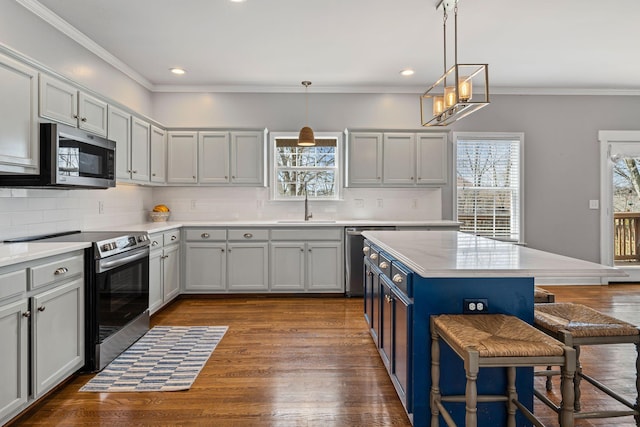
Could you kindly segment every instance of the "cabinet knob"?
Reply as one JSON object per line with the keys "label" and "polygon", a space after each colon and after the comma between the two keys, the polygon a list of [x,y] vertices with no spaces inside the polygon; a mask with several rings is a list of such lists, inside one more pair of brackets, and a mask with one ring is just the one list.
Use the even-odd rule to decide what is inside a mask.
{"label": "cabinet knob", "polygon": [[310,248],[309,247],[308,252],[312,252],[312,249]]}
{"label": "cabinet knob", "polygon": [[210,237],[210,234],[208,233],[202,233],[201,236],[201,238],[206,239]]}
{"label": "cabinet knob", "polygon": [[228,176],[223,177],[226,179],[228,179]]}
{"label": "cabinet knob", "polygon": [[235,179],[235,176],[232,176],[232,179]]}
{"label": "cabinet knob", "polygon": [[390,266],[389,265],[386,261],[384,261],[380,263],[379,267],[382,269],[386,269]]}
{"label": "cabinet knob", "polygon": [[370,249],[370,247],[363,247],[363,253],[365,254],[369,253]]}
{"label": "cabinet knob", "polygon": [[73,117],[74,119],[78,119],[80,117],[76,114],[74,114]]}
{"label": "cabinet knob", "polygon": [[88,120],[86,119],[88,118],[85,117],[81,118],[82,123],[83,122],[86,122]]}
{"label": "cabinet knob", "polygon": [[374,260],[378,259],[378,254],[376,253],[372,253],[370,256],[371,259]]}
{"label": "cabinet knob", "polygon": [[414,179],[413,175],[412,177],[409,178],[413,181]]}
{"label": "cabinet knob", "polygon": [[158,242],[154,240],[153,242],[152,240],[151,246],[157,246],[159,243]]}
{"label": "cabinet knob", "polygon": [[402,275],[398,274],[395,274],[392,279],[393,282],[399,284],[403,282],[403,278]]}
{"label": "cabinet knob", "polygon": [[370,271],[366,273],[368,274],[367,275],[370,277],[374,276],[372,275],[374,274]]}
{"label": "cabinet knob", "polygon": [[387,294],[386,296],[385,294],[385,299],[387,303],[391,303],[393,301],[393,297],[392,296]]}
{"label": "cabinet knob", "polygon": [[154,173],[152,173],[152,176],[156,176],[156,174]]}
{"label": "cabinet knob", "polygon": [[221,252],[225,252],[225,249],[221,249]]}
{"label": "cabinet knob", "polygon": [[423,178],[419,177],[418,176],[418,180],[421,180]]}
{"label": "cabinet knob", "polygon": [[253,234],[251,233],[246,233],[242,236],[245,238],[249,239],[253,237]]}
{"label": "cabinet knob", "polygon": [[46,308],[45,306],[41,306],[36,309],[40,312],[44,312]]}
{"label": "cabinet knob", "polygon": [[192,177],[195,181],[196,177],[196,176],[192,176]]}
{"label": "cabinet knob", "polygon": [[171,237],[171,241],[175,241],[177,238],[177,236],[173,235]]}
{"label": "cabinet knob", "polygon": [[22,316],[26,318],[32,317],[31,316],[31,311],[27,311],[23,313],[22,312]]}
{"label": "cabinet knob", "polygon": [[136,174],[139,172],[137,170],[133,170],[132,173]]}
{"label": "cabinet knob", "polygon": [[60,275],[64,274],[68,272],[68,268],[64,267],[60,267],[54,271],[54,275]]}
{"label": "cabinet knob", "polygon": [[304,248],[300,248],[300,251],[303,252],[304,252]]}

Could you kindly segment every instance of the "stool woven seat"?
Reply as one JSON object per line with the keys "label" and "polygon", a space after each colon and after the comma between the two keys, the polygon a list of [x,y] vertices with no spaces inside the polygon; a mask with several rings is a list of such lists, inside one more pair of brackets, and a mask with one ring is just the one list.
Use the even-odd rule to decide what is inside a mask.
{"label": "stool woven seat", "polygon": [[552,293],[548,291],[547,290],[537,286],[535,286],[534,289],[534,303],[554,303],[555,301],[555,294]]}
{"label": "stool woven seat", "polygon": [[633,325],[602,313],[584,305],[571,303],[553,303],[536,306],[535,313],[535,323],[549,330],[556,332],[563,330],[569,331],[574,337],[599,337],[616,336],[639,335],[639,329]]}
{"label": "stool woven seat", "polygon": [[[575,360],[575,350],[550,337],[518,318],[502,314],[481,314],[465,315],[445,314],[431,317],[431,333],[432,337],[431,358],[431,376],[432,380],[430,402],[432,418],[431,425],[438,426],[440,415],[448,426],[457,426],[443,403],[448,402],[465,402],[465,426],[474,427],[478,424],[478,402],[506,402],[507,425],[512,427],[516,425],[515,410],[519,410],[523,415],[536,426],[543,426],[532,412],[519,401],[516,386],[516,368],[544,365],[560,366],[562,377],[562,401],[560,407],[556,407],[561,427],[573,427],[573,378],[576,367]],[[440,340],[444,341],[463,360],[466,377],[466,385],[464,395],[442,395],[440,388]],[[478,395],[477,382],[480,368],[505,368],[507,381],[504,394],[496,395]]]}

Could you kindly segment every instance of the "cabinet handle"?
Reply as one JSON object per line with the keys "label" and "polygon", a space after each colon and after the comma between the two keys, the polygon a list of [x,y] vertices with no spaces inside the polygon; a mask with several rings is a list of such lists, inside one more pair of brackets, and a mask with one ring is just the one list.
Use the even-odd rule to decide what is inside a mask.
{"label": "cabinet handle", "polygon": [[68,272],[68,268],[64,267],[60,267],[54,271],[54,275],[59,275],[64,274]]}
{"label": "cabinet handle", "polygon": [[159,243],[158,242],[154,240],[151,244],[151,246],[157,246]]}
{"label": "cabinet handle", "polygon": [[385,294],[385,299],[387,303],[391,303],[393,301],[393,297],[392,296],[387,294],[386,296]]}
{"label": "cabinet handle", "polygon": [[299,251],[304,252],[304,249],[302,248],[299,249],[301,250]]}
{"label": "cabinet handle", "polygon": [[195,181],[196,177],[196,176],[192,176],[192,177]]}
{"label": "cabinet handle", "polygon": [[74,114],[73,117],[74,119],[78,119],[80,117],[76,114]]}
{"label": "cabinet handle", "polygon": [[376,260],[378,258],[378,254],[376,253],[372,253],[370,256],[370,257],[372,260]]}
{"label": "cabinet handle", "polygon": [[253,234],[249,233],[246,233],[242,236],[245,236],[243,237],[249,239],[253,237]]}
{"label": "cabinet handle", "polygon": [[137,170],[133,170],[132,173],[136,174],[139,172]]}
{"label": "cabinet handle", "polygon": [[156,176],[156,174],[154,173],[152,173],[152,176]]}
{"label": "cabinet handle", "polygon": [[414,179],[413,175],[410,179],[411,180],[413,181]]}
{"label": "cabinet handle", "polygon": [[423,178],[419,177],[418,176],[418,180],[421,180]]}
{"label": "cabinet handle", "polygon": [[221,249],[221,252],[225,252],[225,249]]}
{"label": "cabinet handle", "polygon": [[393,282],[399,284],[403,282],[403,278],[402,275],[398,274],[395,274],[392,279]]}
{"label": "cabinet handle", "polygon": [[310,248],[309,247],[308,252],[312,252],[312,249]]}
{"label": "cabinet handle", "polygon": [[363,247],[363,253],[365,254],[369,253],[370,249],[370,247]]}
{"label": "cabinet handle", "polygon": [[201,238],[206,239],[210,237],[210,234],[208,233],[202,233],[201,236]]}
{"label": "cabinet handle", "polygon": [[168,255],[165,255],[161,256],[161,259],[165,259],[169,257]]}
{"label": "cabinet handle", "polygon": [[86,119],[88,118],[85,117],[81,118],[82,123],[83,122],[86,122],[88,120]]}
{"label": "cabinet handle", "polygon": [[22,312],[22,316],[26,318],[32,317],[31,316],[31,311],[27,311],[23,313]]}
{"label": "cabinet handle", "polygon": [[45,306],[41,306],[36,309],[40,312],[44,312],[46,308]]}
{"label": "cabinet handle", "polygon": [[390,266],[389,265],[386,261],[384,261],[380,263],[379,267],[382,269],[386,269]]}
{"label": "cabinet handle", "polygon": [[367,275],[370,277],[374,276],[372,275],[374,274],[370,271],[366,273],[368,274]]}
{"label": "cabinet handle", "polygon": [[173,241],[177,239],[177,236],[173,235],[171,237],[171,241]]}
{"label": "cabinet handle", "polygon": [[226,179],[228,179],[228,176],[223,177]]}
{"label": "cabinet handle", "polygon": [[232,179],[235,179],[235,176],[232,176]]}

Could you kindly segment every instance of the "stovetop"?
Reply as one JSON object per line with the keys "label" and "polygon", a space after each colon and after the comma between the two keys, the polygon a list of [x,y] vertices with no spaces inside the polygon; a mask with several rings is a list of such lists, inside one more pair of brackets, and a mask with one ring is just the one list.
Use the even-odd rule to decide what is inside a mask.
{"label": "stovetop", "polygon": [[103,258],[131,250],[140,247],[148,246],[150,243],[147,232],[101,231],[84,232],[78,231],[70,231],[68,232],[24,237],[5,240],[4,243],[28,242],[89,242],[93,243],[94,258]]}

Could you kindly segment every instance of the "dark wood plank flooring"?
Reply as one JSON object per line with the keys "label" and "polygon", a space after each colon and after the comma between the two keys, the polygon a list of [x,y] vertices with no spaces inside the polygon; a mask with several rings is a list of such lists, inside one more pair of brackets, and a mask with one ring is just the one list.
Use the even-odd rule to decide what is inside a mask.
{"label": "dark wood plank flooring", "polygon": [[[79,389],[92,375],[80,375],[55,392],[13,424],[23,426],[219,426],[411,426],[366,328],[362,315],[362,300],[337,298],[246,298],[221,299],[180,299],[153,317],[153,325],[229,325],[229,330],[189,391],[145,393],[79,393]],[[558,301],[580,302],[635,324],[640,324],[640,285],[545,287],[556,294]],[[583,351],[584,370],[596,371],[601,379],[634,400],[635,351],[630,345],[601,347],[595,346]],[[615,419],[579,421],[577,426],[634,426],[633,417]],[[583,395],[584,406],[609,407],[611,399],[591,391],[585,385]],[[549,425],[557,425],[555,415],[537,402],[535,409]]]}

